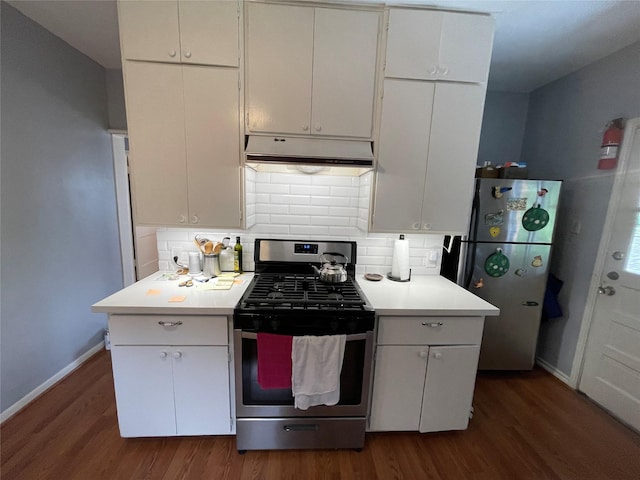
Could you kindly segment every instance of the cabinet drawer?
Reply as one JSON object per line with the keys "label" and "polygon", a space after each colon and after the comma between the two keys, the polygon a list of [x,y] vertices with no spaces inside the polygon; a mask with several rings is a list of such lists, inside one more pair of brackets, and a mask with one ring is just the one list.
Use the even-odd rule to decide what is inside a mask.
{"label": "cabinet drawer", "polygon": [[115,345],[228,345],[227,326],[227,316],[186,316],[164,315],[111,315],[109,319],[109,327],[111,342]]}
{"label": "cabinet drawer", "polygon": [[484,317],[396,317],[386,316],[380,317],[379,324],[378,339],[377,343],[381,345],[439,345],[462,344],[480,344],[482,337]]}

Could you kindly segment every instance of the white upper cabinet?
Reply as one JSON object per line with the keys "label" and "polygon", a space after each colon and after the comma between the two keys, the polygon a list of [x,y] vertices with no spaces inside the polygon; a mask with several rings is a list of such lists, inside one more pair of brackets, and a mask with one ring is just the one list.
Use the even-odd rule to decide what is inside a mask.
{"label": "white upper cabinet", "polygon": [[377,53],[380,12],[271,4],[249,3],[247,7],[246,66],[246,117],[247,127],[250,132],[366,138],[372,138]]}
{"label": "white upper cabinet", "polygon": [[493,20],[490,16],[449,12],[407,9],[390,9],[389,18],[385,74],[386,77],[480,83],[486,82],[488,74],[493,40]]}
{"label": "white upper cabinet", "polygon": [[396,79],[385,79],[375,191],[375,199],[371,227],[374,232],[464,233],[467,229],[470,210],[475,168],[485,93],[484,86],[477,84],[463,84]]}
{"label": "white upper cabinet", "polygon": [[120,0],[118,4],[120,33],[123,55],[123,59],[162,62],[233,66],[239,66],[239,7],[237,1],[170,0]]}
{"label": "white upper cabinet", "polygon": [[240,167],[239,73],[237,69],[142,62],[125,62],[124,69],[133,192],[136,222],[141,224],[212,227],[237,227],[241,226]]}

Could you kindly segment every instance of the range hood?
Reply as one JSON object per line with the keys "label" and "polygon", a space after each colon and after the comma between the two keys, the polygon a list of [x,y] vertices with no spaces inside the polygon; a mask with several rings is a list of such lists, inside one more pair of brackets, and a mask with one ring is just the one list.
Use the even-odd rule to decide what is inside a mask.
{"label": "range hood", "polygon": [[246,164],[273,164],[307,166],[336,167],[359,167],[372,168],[374,159],[372,142],[368,141],[348,140],[338,140],[318,138],[307,138],[280,136],[267,136],[249,135],[246,139]]}

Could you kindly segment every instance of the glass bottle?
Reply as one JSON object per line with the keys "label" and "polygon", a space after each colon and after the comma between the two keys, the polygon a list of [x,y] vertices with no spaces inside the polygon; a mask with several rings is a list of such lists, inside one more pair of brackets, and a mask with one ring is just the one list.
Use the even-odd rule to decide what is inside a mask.
{"label": "glass bottle", "polygon": [[236,238],[236,243],[234,247],[234,272],[238,273],[242,273],[242,246],[240,242],[240,238],[238,235]]}

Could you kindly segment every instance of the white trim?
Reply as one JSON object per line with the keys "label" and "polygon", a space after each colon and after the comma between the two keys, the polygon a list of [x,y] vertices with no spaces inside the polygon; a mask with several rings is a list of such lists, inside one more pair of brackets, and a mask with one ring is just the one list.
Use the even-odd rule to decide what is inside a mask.
{"label": "white trim", "polygon": [[631,138],[631,131],[638,130],[636,134],[640,135],[640,118],[635,118],[627,121],[617,169],[615,173],[615,177],[610,198],[597,256],[590,282],[589,291],[581,323],[579,335],[572,365],[570,381],[578,390],[582,374],[585,352],[597,297],[597,289],[600,284],[608,247],[616,214],[622,191],[623,184],[629,164],[632,145]]}
{"label": "white trim", "polygon": [[101,341],[78,358],[19,400],[5,410],[0,415],[0,424],[4,422],[30,403],[55,384],[61,380],[84,363],[91,357],[104,348],[104,341]]}
{"label": "white trim", "polygon": [[570,377],[556,368],[540,357],[536,357],[536,363],[545,370],[550,373],[557,378],[570,387],[574,389],[576,388],[576,384],[573,383]]}
{"label": "white trim", "polygon": [[134,246],[132,226],[130,197],[127,162],[127,156],[125,148],[125,136],[118,134],[112,134],[112,151],[114,166],[114,173],[120,245],[123,276],[123,286],[126,287],[135,283]]}

